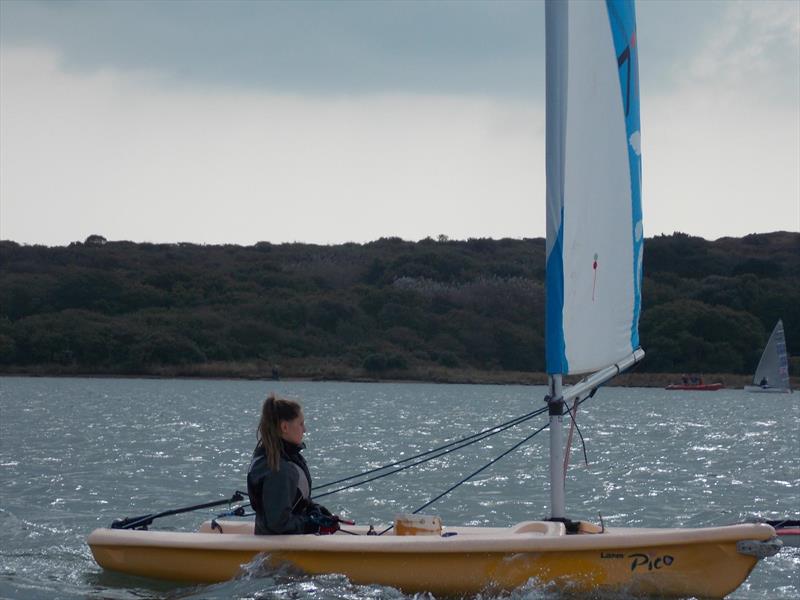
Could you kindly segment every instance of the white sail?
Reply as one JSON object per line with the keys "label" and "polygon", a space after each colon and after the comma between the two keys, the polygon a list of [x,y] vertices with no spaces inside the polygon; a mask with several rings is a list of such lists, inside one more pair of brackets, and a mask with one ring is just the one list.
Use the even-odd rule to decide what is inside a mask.
{"label": "white sail", "polygon": [[790,386],[788,367],[788,359],[786,347],[784,330],[782,320],[778,320],[763,352],[753,379],[753,384],[761,388],[776,389],[783,391],[790,391]]}
{"label": "white sail", "polygon": [[643,242],[640,188],[641,174],[637,53],[633,2],[610,0],[606,2],[550,2],[546,3],[547,39],[547,369],[550,374],[584,373],[599,370],[630,356],[639,346],[638,330]]}

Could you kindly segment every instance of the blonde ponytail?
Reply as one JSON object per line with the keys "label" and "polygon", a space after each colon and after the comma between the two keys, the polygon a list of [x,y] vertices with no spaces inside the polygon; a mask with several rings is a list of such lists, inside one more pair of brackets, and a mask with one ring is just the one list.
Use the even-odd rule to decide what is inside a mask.
{"label": "blonde ponytail", "polygon": [[291,400],[280,398],[272,392],[263,403],[261,416],[257,432],[257,440],[264,448],[269,467],[274,471],[279,470],[282,442],[280,422],[293,420],[301,414],[302,409],[299,403]]}

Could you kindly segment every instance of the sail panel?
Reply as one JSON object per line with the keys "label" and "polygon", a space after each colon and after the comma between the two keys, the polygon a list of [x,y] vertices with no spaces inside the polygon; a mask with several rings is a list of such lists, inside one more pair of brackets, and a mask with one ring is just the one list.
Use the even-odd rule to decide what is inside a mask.
{"label": "sail panel", "polygon": [[550,2],[546,3],[547,49],[547,301],[546,308],[547,368],[549,373],[583,373],[601,369],[631,354],[638,346],[642,243],[639,134],[638,85],[633,6],[631,2]]}

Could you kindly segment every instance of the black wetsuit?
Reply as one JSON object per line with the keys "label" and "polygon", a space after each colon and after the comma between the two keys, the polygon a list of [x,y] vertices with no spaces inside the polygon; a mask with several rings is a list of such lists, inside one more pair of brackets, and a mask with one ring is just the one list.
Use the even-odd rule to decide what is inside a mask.
{"label": "black wetsuit", "polygon": [[309,513],[316,511],[330,514],[326,509],[312,502],[310,498],[311,480],[310,473],[305,460],[300,453],[304,446],[298,446],[284,440],[278,470],[274,471],[269,467],[263,446],[259,444],[254,451],[247,478],[248,491],[251,505],[255,511],[255,534],[292,534],[313,533],[319,530],[319,525],[311,520]]}

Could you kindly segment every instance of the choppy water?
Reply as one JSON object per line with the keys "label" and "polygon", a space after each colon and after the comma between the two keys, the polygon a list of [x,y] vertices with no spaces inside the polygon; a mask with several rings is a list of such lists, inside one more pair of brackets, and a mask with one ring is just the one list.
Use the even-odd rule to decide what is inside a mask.
{"label": "choppy water", "polygon": [[[251,569],[235,580],[214,586],[181,586],[104,572],[95,564],[84,540],[90,531],[117,518],[214,500],[243,488],[260,404],[267,392],[274,391],[303,401],[308,429],[306,456],[317,484],[411,455],[541,407],[544,389],[518,386],[490,386],[104,379],[1,378],[0,393],[0,598],[372,598],[381,600],[406,598],[398,590],[376,586],[355,586],[340,576],[309,577]],[[567,502],[570,517],[595,519],[599,511],[609,526],[701,526],[727,524],[757,517],[778,518],[800,513],[800,433],[800,394],[752,397],[737,389],[705,394],[608,387],[584,405],[578,419],[588,447],[589,466],[573,466],[568,475]],[[445,524],[507,525],[548,515],[547,431],[425,511],[442,517]],[[363,524],[390,522],[396,512],[410,512],[527,435],[532,429],[526,424],[417,469],[324,499],[330,508]],[[800,598],[800,550],[787,549],[761,563],[731,599]],[[169,518],[163,527],[192,529],[212,512]],[[512,600],[554,598],[554,594],[531,587],[511,594]],[[533,421],[535,428],[545,423],[544,415]],[[582,457],[575,445],[573,465]]]}

